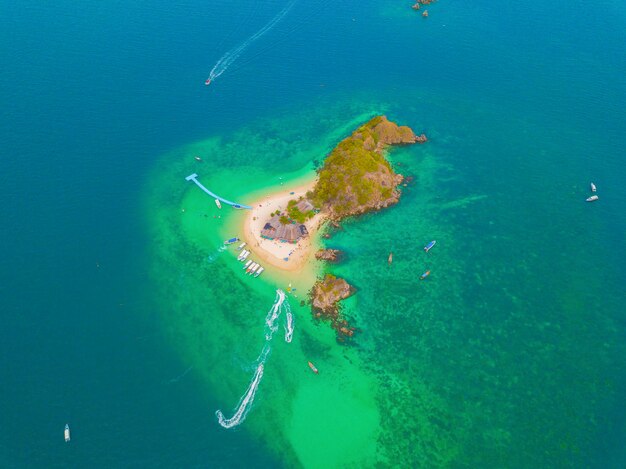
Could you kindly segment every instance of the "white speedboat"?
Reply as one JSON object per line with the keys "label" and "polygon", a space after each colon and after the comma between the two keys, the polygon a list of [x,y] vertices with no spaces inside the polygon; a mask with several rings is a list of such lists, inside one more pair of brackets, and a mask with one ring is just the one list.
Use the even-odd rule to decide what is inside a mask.
{"label": "white speedboat", "polygon": [[66,424],[64,430],[64,434],[65,442],[69,442],[71,438],[70,437],[70,431],[69,424]]}
{"label": "white speedboat", "polygon": [[595,193],[596,191],[596,186],[592,181],[590,184],[591,191]]}
{"label": "white speedboat", "polygon": [[255,271],[261,266],[257,263],[256,262],[252,268],[251,268],[249,272],[251,275],[255,273]]}
{"label": "white speedboat", "polygon": [[243,268],[243,270],[247,269],[250,265],[252,262],[252,260],[248,260],[245,264]]}
{"label": "white speedboat", "polygon": [[239,251],[243,249],[246,244],[246,242],[244,242],[238,246],[237,249]]}
{"label": "white speedboat", "polygon": [[596,195],[592,195],[592,196],[587,198],[586,201],[589,202],[593,202],[598,200],[600,198]]}
{"label": "white speedboat", "polygon": [[254,277],[258,277],[265,269],[262,267],[260,267],[256,272],[254,275]]}
{"label": "white speedboat", "polygon": [[219,210],[220,209],[222,208],[221,203],[219,200],[220,199],[215,199],[215,203]]}

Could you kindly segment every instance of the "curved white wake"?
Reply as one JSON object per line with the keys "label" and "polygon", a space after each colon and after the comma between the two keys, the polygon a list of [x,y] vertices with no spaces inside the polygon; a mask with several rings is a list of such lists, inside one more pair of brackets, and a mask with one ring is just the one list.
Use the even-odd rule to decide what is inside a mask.
{"label": "curved white wake", "polygon": [[230,428],[239,424],[244,420],[252,404],[259,384],[263,375],[264,368],[264,364],[260,363],[257,368],[254,376],[246,392],[240,401],[238,408],[232,418],[226,419],[221,411],[217,409],[216,414],[219,424],[226,428]]}
{"label": "curved white wake", "polygon": [[211,69],[207,82],[209,83],[223,74],[228,68],[245,50],[250,44],[258,39],[270,30],[287,15],[297,0],[291,0],[284,9],[280,11],[277,15],[258,31],[240,45],[230,50],[223,55]]}
{"label": "curved white wake", "polygon": [[285,293],[281,290],[276,290],[276,295],[274,303],[268,312],[265,319],[265,343],[262,350],[257,359],[257,367],[254,375],[249,385],[244,394],[241,398],[234,414],[230,419],[225,418],[221,410],[217,410],[215,414],[219,424],[225,428],[231,428],[238,425],[243,422],[252,406],[256,392],[261,381],[263,375],[265,363],[271,350],[270,344],[273,334],[278,328],[276,321],[284,310],[286,313],[285,336],[285,342],[291,342],[293,331],[293,318],[288,301],[285,303]]}

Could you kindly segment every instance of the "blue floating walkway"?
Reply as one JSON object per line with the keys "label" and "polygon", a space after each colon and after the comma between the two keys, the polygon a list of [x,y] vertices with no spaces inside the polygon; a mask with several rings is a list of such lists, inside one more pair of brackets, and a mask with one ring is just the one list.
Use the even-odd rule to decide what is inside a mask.
{"label": "blue floating walkway", "polygon": [[204,186],[197,180],[198,176],[196,173],[189,175],[185,179],[188,181],[192,181],[201,189],[209,195],[214,198],[219,200],[223,203],[230,205],[238,209],[252,209],[252,207],[245,205],[229,201],[215,194],[209,190]]}

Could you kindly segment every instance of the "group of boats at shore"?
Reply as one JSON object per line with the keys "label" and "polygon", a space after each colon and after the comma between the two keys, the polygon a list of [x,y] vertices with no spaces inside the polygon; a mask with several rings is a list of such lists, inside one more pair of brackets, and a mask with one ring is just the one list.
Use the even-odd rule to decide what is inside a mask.
{"label": "group of boats at shore", "polygon": [[[248,259],[252,251],[245,249],[246,242],[242,242],[236,249],[240,252],[237,258],[238,261],[243,262],[245,261],[243,268],[246,272],[246,274],[254,276],[255,278],[259,276],[265,269],[259,263],[255,262],[251,259]],[[224,245],[228,245],[236,243],[240,239],[235,237],[224,241]]]}

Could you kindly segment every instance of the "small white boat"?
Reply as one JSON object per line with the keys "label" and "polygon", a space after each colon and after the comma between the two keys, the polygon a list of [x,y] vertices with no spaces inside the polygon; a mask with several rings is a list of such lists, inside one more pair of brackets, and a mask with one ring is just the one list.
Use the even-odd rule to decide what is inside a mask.
{"label": "small white boat", "polygon": [[237,259],[240,261],[244,260],[246,255],[249,251],[248,251],[244,249],[238,256]]}
{"label": "small white boat", "polygon": [[593,202],[598,200],[600,198],[596,195],[594,195],[592,196],[587,198],[586,201],[589,202]]}
{"label": "small white boat", "polygon": [[590,184],[591,191],[595,193],[596,191],[596,186],[592,181]]}
{"label": "small white boat", "polygon": [[66,424],[64,430],[64,434],[65,442],[69,442],[71,438],[70,437],[70,431],[69,424]]}
{"label": "small white boat", "polygon": [[215,199],[215,203],[219,210],[220,209],[222,208],[220,201],[218,200],[220,199]]}
{"label": "small white boat", "polygon": [[243,248],[246,244],[246,242],[244,242],[238,246],[237,249],[238,250],[244,249]]}
{"label": "small white boat", "polygon": [[243,268],[244,270],[248,268],[252,262],[252,260],[248,260],[245,264]]}
{"label": "small white boat", "polygon": [[265,269],[262,267],[260,267],[256,272],[254,275],[254,277],[258,277]]}
{"label": "small white boat", "polygon": [[242,259],[243,260],[244,260],[250,255],[250,251],[245,251],[245,253]]}
{"label": "small white boat", "polygon": [[250,274],[254,274],[255,272],[260,266],[259,264],[255,263],[253,267],[250,270]]}

